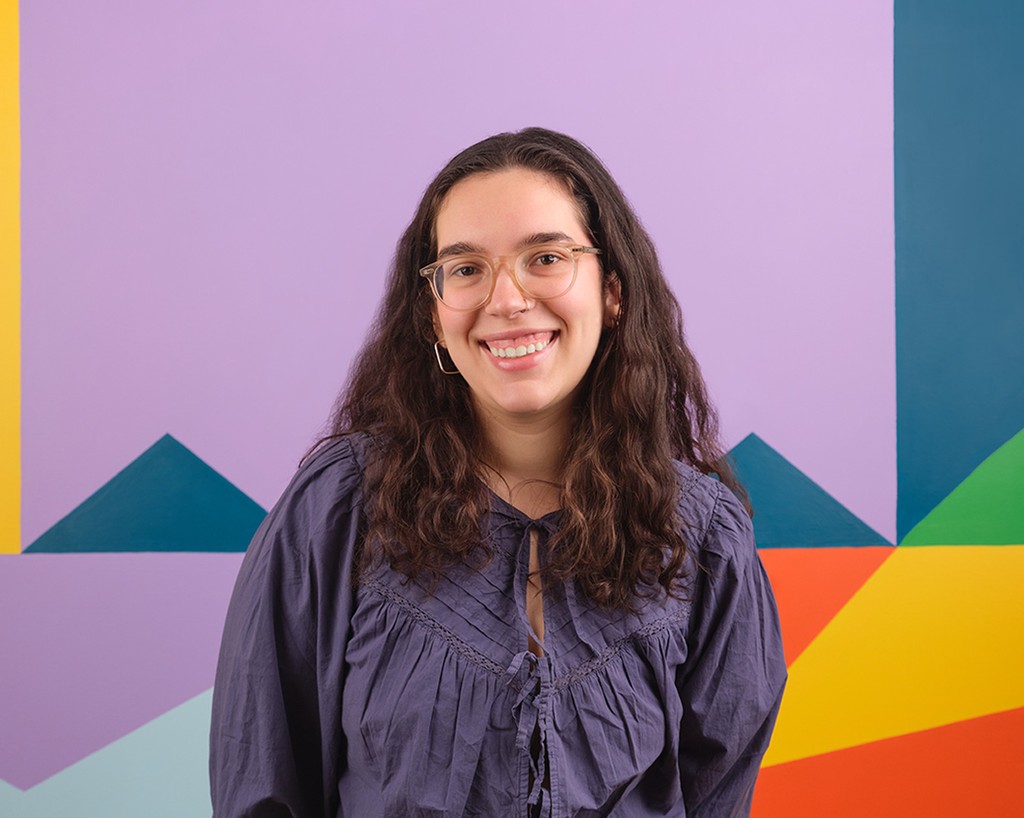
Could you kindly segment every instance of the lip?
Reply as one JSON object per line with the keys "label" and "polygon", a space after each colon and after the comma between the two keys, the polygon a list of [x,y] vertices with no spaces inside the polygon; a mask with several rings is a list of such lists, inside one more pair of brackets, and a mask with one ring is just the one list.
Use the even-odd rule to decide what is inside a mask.
{"label": "lip", "polygon": [[526,327],[483,336],[479,339],[481,343],[485,344],[489,342],[511,340],[525,335],[551,333],[557,336],[558,330],[542,328],[532,328]]}
{"label": "lip", "polygon": [[[480,347],[481,354],[485,356],[490,363],[498,369],[505,372],[517,372],[530,369],[542,362],[558,344],[560,336],[559,332],[555,331],[547,345],[542,349],[519,358],[499,358],[492,354],[485,343],[481,340]],[[527,331],[519,330],[511,334],[506,333],[499,336],[495,335],[488,336],[490,341],[506,340],[531,333]]]}

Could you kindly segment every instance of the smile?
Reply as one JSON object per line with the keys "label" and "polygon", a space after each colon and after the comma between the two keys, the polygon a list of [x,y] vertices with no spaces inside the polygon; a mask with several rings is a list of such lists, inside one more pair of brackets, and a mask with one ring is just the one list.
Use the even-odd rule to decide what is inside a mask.
{"label": "smile", "polygon": [[557,333],[551,332],[534,333],[513,338],[482,342],[493,356],[498,358],[509,359],[521,358],[540,351],[547,347]]}

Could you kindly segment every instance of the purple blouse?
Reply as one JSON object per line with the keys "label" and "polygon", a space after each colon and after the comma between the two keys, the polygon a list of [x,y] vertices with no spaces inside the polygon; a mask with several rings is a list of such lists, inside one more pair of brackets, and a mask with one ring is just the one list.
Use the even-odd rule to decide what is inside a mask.
{"label": "purple blouse", "polygon": [[744,508],[721,483],[680,464],[679,508],[691,545],[687,601],[661,598],[630,614],[600,609],[571,582],[544,589],[544,656],[529,652],[525,602],[531,530],[538,533],[540,560],[559,521],[559,511],[534,521],[494,495],[486,532],[495,556],[485,568],[453,567],[432,594],[383,565],[354,585],[351,556],[363,527],[362,471],[367,439],[354,435],[329,444],[303,465],[256,535],[245,558],[229,608],[215,684],[211,736],[211,784],[215,818],[281,818],[487,816],[596,816],[673,816],[699,818],[747,815],[761,758],[768,745],[786,677],[776,608]]}

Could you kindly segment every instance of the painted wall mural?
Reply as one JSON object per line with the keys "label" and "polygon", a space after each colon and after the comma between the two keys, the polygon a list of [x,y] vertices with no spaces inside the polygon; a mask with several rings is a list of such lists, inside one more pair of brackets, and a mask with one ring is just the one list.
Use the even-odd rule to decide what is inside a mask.
{"label": "painted wall mural", "polygon": [[581,137],[609,164],[653,234],[687,317],[688,333],[721,410],[724,436],[754,504],[756,538],[779,601],[791,680],[754,801],[757,818],[1011,815],[1020,798],[1011,789],[1024,765],[1024,277],[1019,213],[1024,212],[1024,10],[1010,0],[649,4],[641,15],[616,3],[524,0],[515,11],[472,3],[282,4],[41,1],[0,7],[0,658],[0,816],[207,817],[206,741],[216,652],[230,589],[249,538],[320,430],[372,316],[393,246],[426,182],[452,152],[492,132],[541,123]]}

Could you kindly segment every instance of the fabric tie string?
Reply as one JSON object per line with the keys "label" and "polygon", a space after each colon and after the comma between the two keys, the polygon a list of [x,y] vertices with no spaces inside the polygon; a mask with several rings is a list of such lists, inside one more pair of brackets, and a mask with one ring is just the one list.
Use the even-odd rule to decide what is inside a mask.
{"label": "fabric tie string", "polygon": [[[512,715],[517,725],[516,748],[527,754],[531,776],[533,781],[527,800],[528,805],[537,805],[540,800],[547,771],[547,732],[544,725],[548,692],[544,680],[546,675],[537,656],[527,649],[514,655],[507,671],[509,687],[519,679],[520,686],[512,707]],[[531,752],[531,741],[535,732],[539,737],[539,750],[536,756]],[[546,801],[548,813],[551,807],[549,796]]]}
{"label": "fabric tie string", "polygon": [[[531,807],[540,803],[547,771],[547,734],[546,725],[550,675],[548,648],[532,626],[526,608],[526,590],[529,579],[530,538],[533,530],[538,532],[539,546],[548,532],[545,526],[533,522],[525,527],[520,540],[517,569],[514,575],[514,592],[519,616],[529,637],[542,649],[545,658],[541,658],[528,649],[514,655],[507,672],[509,686],[519,680],[519,688],[511,711],[517,725],[516,748],[527,755],[532,782],[527,802]],[[550,815],[552,807],[549,793],[544,799],[544,815]],[[540,740],[537,754],[532,753],[531,741],[536,733]]]}

